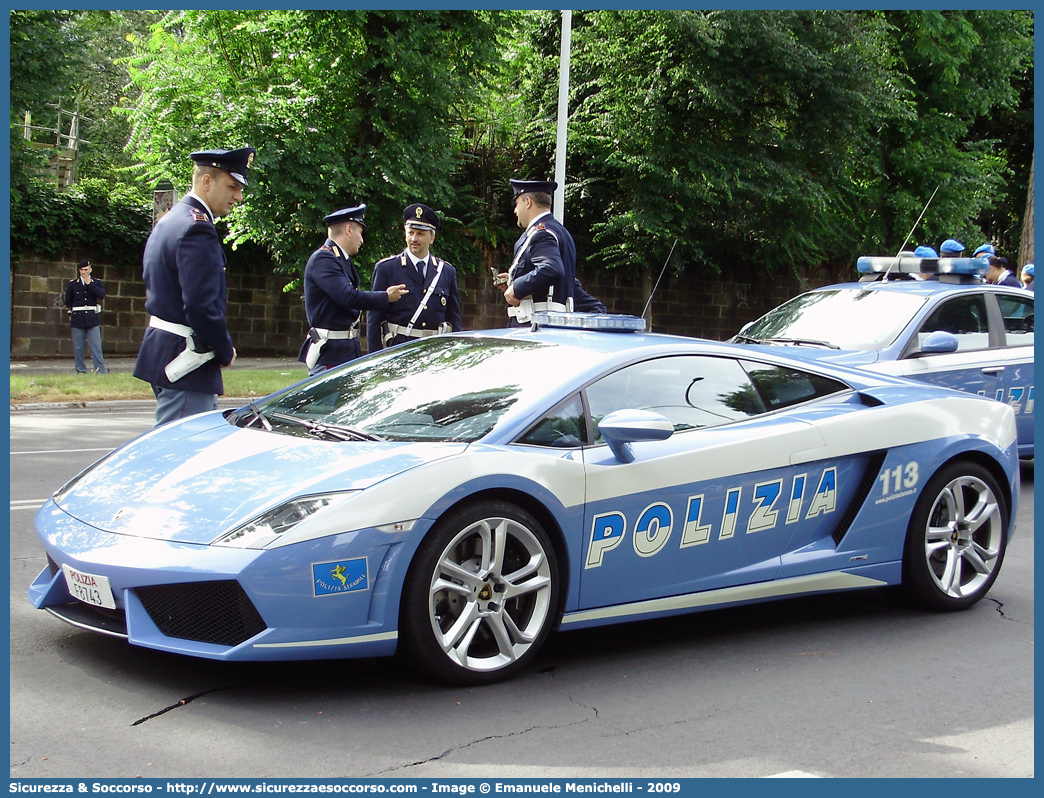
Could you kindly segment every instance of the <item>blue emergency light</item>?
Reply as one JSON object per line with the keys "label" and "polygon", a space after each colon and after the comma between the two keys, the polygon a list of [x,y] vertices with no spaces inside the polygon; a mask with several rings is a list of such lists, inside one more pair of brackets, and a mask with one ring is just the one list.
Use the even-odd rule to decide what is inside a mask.
{"label": "blue emergency light", "polygon": [[629,332],[646,330],[646,319],[632,315],[616,314],[606,314],[579,312],[538,312],[533,314],[532,321],[537,325],[543,327],[578,329],[588,331]]}

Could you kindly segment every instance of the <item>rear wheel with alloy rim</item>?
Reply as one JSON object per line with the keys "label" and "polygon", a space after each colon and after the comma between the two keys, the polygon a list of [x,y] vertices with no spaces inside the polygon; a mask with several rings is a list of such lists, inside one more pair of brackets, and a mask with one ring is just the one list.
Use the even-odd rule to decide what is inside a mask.
{"label": "rear wheel with alloy rim", "polygon": [[994,477],[983,466],[967,461],[960,461],[946,465],[930,479],[914,509],[908,529],[903,562],[903,585],[908,597],[921,606],[938,610],[954,610],[969,607],[987,593],[999,574],[1005,551],[1008,532],[1009,512],[1003,493]]}
{"label": "rear wheel with alloy rim", "polygon": [[533,659],[557,620],[561,580],[554,549],[540,523],[527,511],[503,501],[482,501],[454,511],[439,521],[417,551],[407,577],[400,614],[400,646],[410,665],[443,681],[467,685],[484,684],[507,678],[526,666]]}

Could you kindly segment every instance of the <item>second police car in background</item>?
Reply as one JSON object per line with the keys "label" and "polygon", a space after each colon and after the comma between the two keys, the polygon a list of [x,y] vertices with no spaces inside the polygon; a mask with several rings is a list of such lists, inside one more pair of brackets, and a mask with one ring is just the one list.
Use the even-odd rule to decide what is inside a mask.
{"label": "second police car in background", "polygon": [[[984,259],[961,258],[863,257],[856,262],[861,282],[832,285],[799,295],[743,328],[732,342],[787,345],[818,352],[814,357],[931,383],[995,399],[1010,405],[1016,414],[1020,457],[1034,457],[1034,295],[1021,289],[984,284],[978,279],[987,271]],[[928,279],[910,279],[915,273]]]}
{"label": "second police car in background", "polygon": [[1020,483],[1014,414],[1000,403],[870,372],[798,360],[790,350],[645,334],[643,319],[595,314],[548,315],[544,326],[431,337],[383,350],[235,410],[203,414],[157,428],[107,456],[59,490],[38,512],[35,526],[49,562],[28,590],[32,603],[71,623],[159,650],[224,660],[276,660],[403,655],[407,662],[443,680],[473,685],[505,678],[533,661],[550,632],[813,593],[900,584],[919,605],[946,610],[966,608],[986,594],[997,578],[1016,514]]}

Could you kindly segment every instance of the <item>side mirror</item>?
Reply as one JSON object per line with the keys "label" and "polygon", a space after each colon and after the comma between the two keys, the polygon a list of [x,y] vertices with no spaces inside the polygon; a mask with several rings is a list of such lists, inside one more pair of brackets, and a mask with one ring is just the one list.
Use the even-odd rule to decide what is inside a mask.
{"label": "side mirror", "polygon": [[662,415],[642,410],[626,409],[608,413],[597,426],[616,458],[624,463],[632,462],[635,458],[631,443],[641,441],[664,440],[670,437],[674,431],[672,423]]}
{"label": "side mirror", "polygon": [[958,348],[958,342],[955,336],[951,333],[942,330],[938,330],[929,334],[921,345],[919,354],[935,354],[955,352]]}

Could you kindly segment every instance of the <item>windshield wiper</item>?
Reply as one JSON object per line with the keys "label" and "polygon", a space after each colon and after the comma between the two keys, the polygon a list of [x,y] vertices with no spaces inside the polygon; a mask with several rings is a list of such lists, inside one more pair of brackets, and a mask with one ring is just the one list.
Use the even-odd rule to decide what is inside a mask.
{"label": "windshield wiper", "polygon": [[753,343],[758,344],[762,343],[762,339],[755,338],[744,334],[738,334],[733,337],[737,342],[744,343]]}
{"label": "windshield wiper", "polygon": [[279,412],[271,411],[268,416],[277,420],[306,427],[310,432],[318,437],[346,441],[380,441],[385,440],[379,436],[344,426],[327,424],[310,420]]}
{"label": "windshield wiper", "polygon": [[786,344],[803,345],[818,346],[839,351],[840,347],[829,342],[820,340],[803,338],[774,337],[772,338],[759,339],[763,342],[779,343]]}
{"label": "windshield wiper", "polygon": [[226,416],[232,424],[238,427],[247,428],[252,427],[258,420],[266,431],[271,431],[272,427],[264,413],[251,401],[246,406],[236,409],[233,413]]}
{"label": "windshield wiper", "polygon": [[272,431],[272,426],[264,414],[256,405],[252,400],[247,406],[253,414],[251,421],[247,426],[252,425],[255,420],[260,420],[262,425],[266,431]]}

